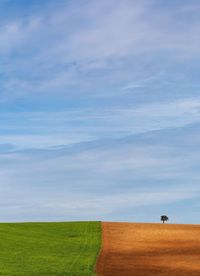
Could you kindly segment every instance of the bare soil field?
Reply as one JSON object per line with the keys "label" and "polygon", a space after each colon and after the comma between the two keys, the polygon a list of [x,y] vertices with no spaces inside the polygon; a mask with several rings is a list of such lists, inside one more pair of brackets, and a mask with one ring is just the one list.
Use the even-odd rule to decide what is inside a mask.
{"label": "bare soil field", "polygon": [[106,276],[136,276],[142,275],[146,276],[157,275],[167,275],[171,276],[178,275],[182,276],[186,275],[191,276],[200,276],[200,225],[151,224],[145,223],[112,223],[106,222],[102,224],[102,238],[103,238],[101,251],[97,261],[96,269],[97,275]]}

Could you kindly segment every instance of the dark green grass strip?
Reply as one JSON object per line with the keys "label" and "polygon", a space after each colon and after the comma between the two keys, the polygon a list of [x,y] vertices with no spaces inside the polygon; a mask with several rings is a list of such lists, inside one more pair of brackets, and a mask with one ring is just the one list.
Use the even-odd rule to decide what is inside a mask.
{"label": "dark green grass strip", "polygon": [[100,247],[101,239],[101,226],[99,222],[63,222],[61,223],[18,223],[0,224],[0,275],[4,275],[13,276],[17,275],[30,276],[34,275],[41,276],[61,275],[78,276],[89,276],[94,275],[93,270]]}

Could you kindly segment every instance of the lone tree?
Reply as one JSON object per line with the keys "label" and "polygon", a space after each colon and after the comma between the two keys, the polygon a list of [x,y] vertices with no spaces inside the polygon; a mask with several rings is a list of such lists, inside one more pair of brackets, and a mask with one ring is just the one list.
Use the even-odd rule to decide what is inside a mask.
{"label": "lone tree", "polygon": [[161,222],[162,220],[164,225],[165,221],[168,221],[169,219],[166,215],[162,215],[161,218]]}

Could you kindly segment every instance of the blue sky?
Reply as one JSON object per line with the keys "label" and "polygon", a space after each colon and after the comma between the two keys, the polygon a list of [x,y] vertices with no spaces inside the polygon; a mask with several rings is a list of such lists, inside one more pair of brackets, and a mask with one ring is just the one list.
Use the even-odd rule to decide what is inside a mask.
{"label": "blue sky", "polygon": [[200,5],[199,1],[131,0],[75,0],[46,1],[32,0],[0,0],[0,180],[0,221],[99,220],[138,221],[159,221],[160,215],[166,213],[173,223],[199,223],[200,214],[200,177],[199,173],[200,155],[200,48]]}

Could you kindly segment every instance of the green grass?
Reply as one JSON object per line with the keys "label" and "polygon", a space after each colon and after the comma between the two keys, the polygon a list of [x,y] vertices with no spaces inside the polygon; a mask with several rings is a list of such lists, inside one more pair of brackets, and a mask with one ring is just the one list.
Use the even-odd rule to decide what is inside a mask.
{"label": "green grass", "polygon": [[0,223],[0,275],[8,275],[12,276],[19,275],[29,276],[36,275],[46,276],[57,275],[81,276],[94,275],[93,269],[100,246],[101,240],[101,227],[99,222],[63,222],[59,223]]}

